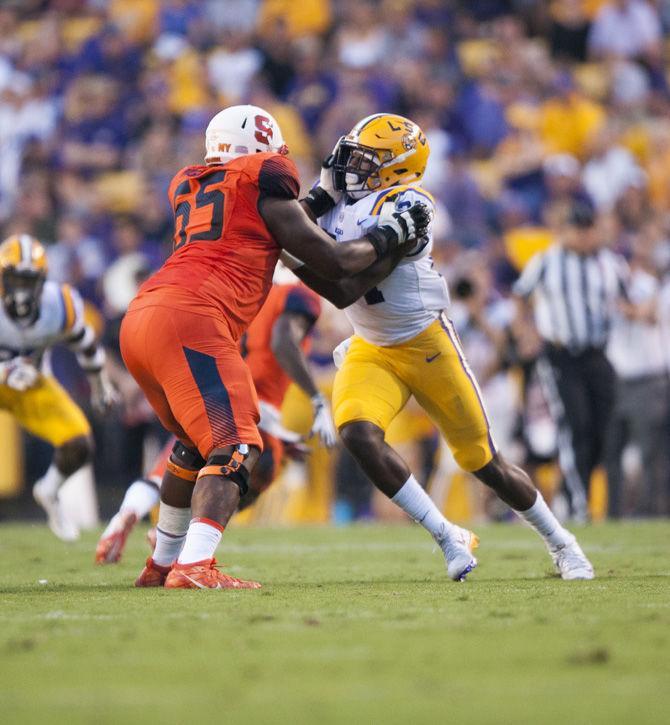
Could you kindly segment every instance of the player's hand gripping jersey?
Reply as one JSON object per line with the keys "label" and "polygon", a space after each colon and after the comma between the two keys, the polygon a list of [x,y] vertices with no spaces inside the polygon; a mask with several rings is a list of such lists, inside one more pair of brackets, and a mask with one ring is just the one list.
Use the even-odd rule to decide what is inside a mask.
{"label": "player's hand gripping jersey", "polygon": [[[356,334],[372,344],[383,346],[394,345],[412,338],[428,327],[450,303],[445,279],[435,270],[431,255],[433,243],[432,234],[430,229],[428,235],[410,251],[386,279],[345,310]],[[377,225],[384,204],[389,203],[402,210],[417,202],[421,202],[434,209],[434,201],[428,193],[417,186],[405,185],[371,193],[357,201],[344,197],[330,212],[319,219],[321,227],[339,242],[355,238],[365,233]]]}
{"label": "player's hand gripping jersey", "polygon": [[174,252],[161,268],[143,284],[130,309],[158,305],[211,315],[216,312],[227,322],[233,340],[238,340],[262,305],[272,285],[272,275],[281,250],[270,234],[258,211],[259,201],[265,196],[287,199],[297,199],[299,191],[298,173],[294,163],[284,156],[268,152],[242,156],[223,165],[190,166],[179,171],[171,182],[168,193],[175,217]]}

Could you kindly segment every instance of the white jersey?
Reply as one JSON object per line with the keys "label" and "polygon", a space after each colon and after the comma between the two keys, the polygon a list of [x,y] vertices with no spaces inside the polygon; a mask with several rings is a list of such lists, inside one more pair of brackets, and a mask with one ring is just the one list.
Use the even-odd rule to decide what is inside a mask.
{"label": "white jersey", "polygon": [[7,314],[2,304],[0,304],[0,361],[4,362],[18,356],[29,357],[38,363],[44,351],[51,346],[76,336],[84,328],[83,303],[78,293],[68,285],[63,285],[53,281],[46,281],[43,287],[40,304],[39,315],[33,324],[26,328],[19,327]]}
{"label": "white jersey", "polygon": [[[449,296],[446,282],[435,268],[431,255],[433,242],[432,229],[420,247],[409,252],[388,277],[344,311],[357,334],[368,342],[380,346],[388,346],[402,343],[416,336],[429,326],[449,304]],[[378,224],[380,211],[384,203],[392,201],[402,210],[417,202],[422,202],[434,208],[434,202],[428,193],[419,187],[410,185],[395,187],[372,193],[358,201],[343,199],[330,212],[319,219],[319,225],[339,242],[360,238]]]}

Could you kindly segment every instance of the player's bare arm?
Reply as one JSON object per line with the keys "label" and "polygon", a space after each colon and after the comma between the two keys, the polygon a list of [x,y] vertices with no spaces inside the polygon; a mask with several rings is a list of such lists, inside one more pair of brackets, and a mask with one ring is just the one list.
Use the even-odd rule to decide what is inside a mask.
{"label": "player's bare arm", "polygon": [[304,315],[292,312],[283,312],[275,322],[272,332],[271,349],[279,364],[293,381],[311,398],[318,394],[318,390],[308,366],[301,344],[311,329],[313,321]]}
{"label": "player's bare arm", "polygon": [[390,274],[403,257],[404,253],[402,249],[398,249],[393,253],[379,260],[363,271],[353,276],[337,280],[330,280],[322,278],[306,265],[302,265],[293,269],[294,273],[313,290],[333,304],[339,309],[343,309],[349,306],[382,281]]}
{"label": "player's bare arm", "polygon": [[431,218],[424,204],[416,204],[406,211],[397,214],[384,225],[376,228],[362,238],[338,244],[325,232],[315,225],[298,201],[267,197],[260,201],[260,213],[273,237],[282,248],[306,264],[322,278],[336,280],[359,273],[374,263],[421,236]]}
{"label": "player's bare arm", "polygon": [[273,328],[271,344],[272,351],[279,364],[298,387],[309,396],[313,409],[314,420],[311,430],[311,435],[318,435],[326,447],[331,448],[336,443],[336,434],[327,400],[320,392],[317,387],[301,344],[313,326],[314,320],[303,314],[285,311],[276,321]]}

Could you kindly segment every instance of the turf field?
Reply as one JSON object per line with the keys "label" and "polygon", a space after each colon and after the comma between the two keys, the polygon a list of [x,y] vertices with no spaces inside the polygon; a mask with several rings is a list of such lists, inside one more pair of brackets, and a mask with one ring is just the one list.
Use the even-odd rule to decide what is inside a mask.
{"label": "turf field", "polygon": [[222,592],[135,590],[130,585],[146,552],[140,531],[134,533],[123,564],[98,569],[91,564],[95,534],[69,546],[56,541],[43,526],[0,525],[0,722],[5,723],[320,723],[667,723],[670,710],[670,522],[594,526],[579,533],[600,577],[594,582],[564,583],[552,576],[548,558],[532,532],[520,526],[481,526],[480,566],[465,585],[447,581],[441,557],[423,531],[416,526],[231,530],[225,534],[223,556],[235,575],[259,578],[265,584],[261,591]]}

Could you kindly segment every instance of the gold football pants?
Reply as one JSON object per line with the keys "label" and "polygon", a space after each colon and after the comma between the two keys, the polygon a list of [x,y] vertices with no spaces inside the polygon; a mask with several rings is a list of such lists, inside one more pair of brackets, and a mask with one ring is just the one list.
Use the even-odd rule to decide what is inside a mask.
{"label": "gold football pants", "polygon": [[496,451],[478,385],[468,365],[452,323],[444,314],[416,337],[401,344],[385,347],[371,344],[355,335],[335,379],[333,397],[334,418],[338,429],[353,421],[369,421],[385,431],[412,395],[442,432],[458,464],[467,471],[475,471],[490,462]]}

